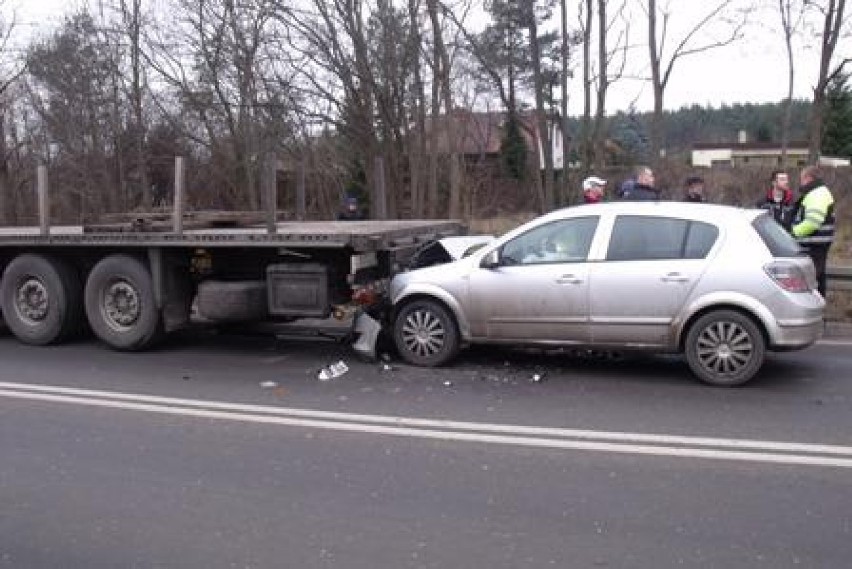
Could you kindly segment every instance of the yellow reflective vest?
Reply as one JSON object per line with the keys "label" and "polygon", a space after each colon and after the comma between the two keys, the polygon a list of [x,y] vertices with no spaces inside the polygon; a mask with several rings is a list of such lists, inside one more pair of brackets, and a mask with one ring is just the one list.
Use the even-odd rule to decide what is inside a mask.
{"label": "yellow reflective vest", "polygon": [[794,237],[804,245],[829,244],[833,241],[835,230],[834,199],[830,191],[823,183],[810,190],[800,199],[791,230]]}

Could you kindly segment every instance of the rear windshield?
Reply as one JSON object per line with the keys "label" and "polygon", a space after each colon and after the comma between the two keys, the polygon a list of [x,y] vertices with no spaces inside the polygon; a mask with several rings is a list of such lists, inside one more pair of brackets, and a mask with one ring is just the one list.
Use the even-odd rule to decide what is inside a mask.
{"label": "rear windshield", "polygon": [[758,217],[751,223],[769,250],[773,257],[792,257],[799,256],[802,252],[801,248],[792,236],[769,214],[765,214]]}

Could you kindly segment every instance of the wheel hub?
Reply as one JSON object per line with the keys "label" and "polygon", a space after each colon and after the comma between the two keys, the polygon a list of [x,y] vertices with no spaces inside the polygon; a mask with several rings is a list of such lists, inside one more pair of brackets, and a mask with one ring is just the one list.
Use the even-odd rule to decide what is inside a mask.
{"label": "wheel hub", "polygon": [[714,373],[718,374],[727,375],[736,373],[748,363],[755,347],[746,331],[735,322],[718,322],[704,330],[699,339],[698,354],[703,366]]}
{"label": "wheel hub", "polygon": [[440,320],[433,314],[427,311],[417,311],[412,313],[407,317],[403,330],[403,339],[409,350],[421,356],[429,356],[440,352],[444,345],[444,329]]}
{"label": "wheel hub", "polygon": [[138,294],[134,287],[125,281],[119,281],[109,286],[105,293],[104,302],[104,306],[106,314],[111,321],[120,326],[126,327],[131,325],[138,320],[141,313],[140,303]]}
{"label": "wheel hub", "polygon": [[22,319],[33,323],[42,321],[47,317],[49,309],[49,295],[46,286],[39,280],[35,278],[29,278],[20,285],[17,291],[16,300],[16,308]]}

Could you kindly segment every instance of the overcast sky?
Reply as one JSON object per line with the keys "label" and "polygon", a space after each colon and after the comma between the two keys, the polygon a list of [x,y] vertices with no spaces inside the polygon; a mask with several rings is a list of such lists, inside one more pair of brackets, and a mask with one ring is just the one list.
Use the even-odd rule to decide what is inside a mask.
{"label": "overcast sky", "polygon": [[[668,110],[692,104],[719,106],[724,103],[777,102],[786,95],[786,65],[782,36],[778,30],[777,15],[770,13],[754,20],[762,22],[749,28],[747,39],[733,45],[678,60],[666,92],[665,105]],[[60,22],[63,13],[81,4],[84,0],[5,0],[7,7],[17,6],[17,19],[22,28],[43,36]],[[612,86],[607,111],[625,109],[635,100],[637,109],[646,110],[652,106],[651,88],[645,81],[623,79]],[[817,55],[815,50],[798,45],[797,54],[795,97],[810,98],[817,70]],[[675,32],[688,29],[706,13],[707,2],[696,0],[672,0],[676,9],[671,23],[672,39],[681,37]],[[639,46],[630,57],[638,75],[646,73],[647,49]],[[575,80],[570,85],[572,113],[577,113],[580,109],[582,95],[579,82]],[[636,44],[645,40],[640,18],[632,26],[631,41]],[[837,47],[839,53],[849,53],[849,44]],[[97,7],[97,0],[90,0],[89,4]]]}

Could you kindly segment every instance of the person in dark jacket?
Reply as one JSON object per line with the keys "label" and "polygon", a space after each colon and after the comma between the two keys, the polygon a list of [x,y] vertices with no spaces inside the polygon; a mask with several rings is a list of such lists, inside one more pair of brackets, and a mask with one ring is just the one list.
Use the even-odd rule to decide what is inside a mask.
{"label": "person in dark jacket", "polygon": [[621,197],[625,200],[632,201],[655,201],[660,199],[660,191],[654,187],[654,174],[651,168],[647,166],[640,166],[636,168],[635,179],[635,183],[631,188],[624,191]]}
{"label": "person in dark jacket", "polygon": [[337,215],[337,220],[345,220],[349,221],[362,220],[366,219],[366,216],[358,201],[357,197],[353,195],[348,195],[343,198],[340,209]]}
{"label": "person in dark jacket", "polygon": [[685,186],[684,202],[696,202],[700,203],[705,201],[704,192],[704,180],[699,176],[690,176],[686,179]]}
{"label": "person in dark jacket", "polygon": [[789,186],[789,177],[787,173],[782,170],[776,170],[772,172],[770,180],[770,186],[765,197],[757,206],[762,209],[766,209],[772,214],[776,221],[789,231],[791,224],[795,205],[793,201],[793,193]]}

